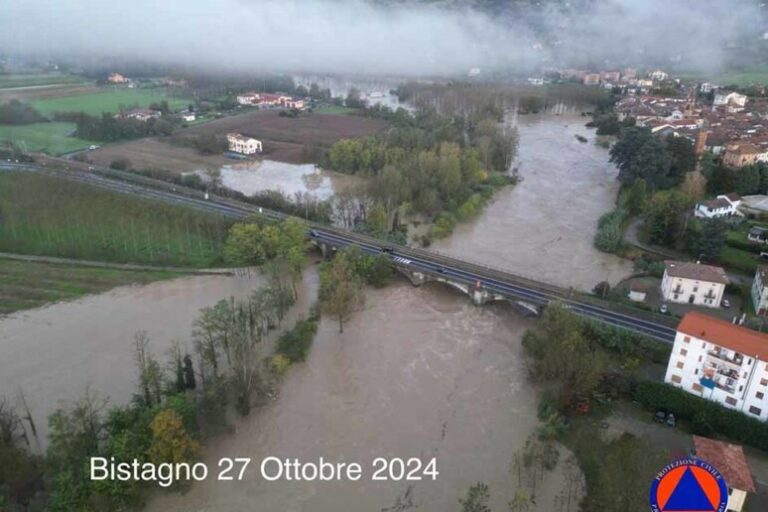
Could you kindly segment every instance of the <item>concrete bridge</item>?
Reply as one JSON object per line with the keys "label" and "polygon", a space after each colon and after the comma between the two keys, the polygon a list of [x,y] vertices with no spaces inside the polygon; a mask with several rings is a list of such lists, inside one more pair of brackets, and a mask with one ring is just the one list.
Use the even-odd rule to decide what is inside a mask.
{"label": "concrete bridge", "polygon": [[[494,301],[507,300],[524,314],[538,314],[541,309],[554,302],[561,303],[575,314],[616,327],[630,330],[670,344],[674,341],[677,323],[675,319],[600,299],[595,296],[555,286],[498,269],[425,250],[391,244],[365,235],[327,226],[308,223],[308,234],[313,243],[324,253],[352,245],[367,254],[386,254],[393,265],[417,286],[429,281],[442,282],[468,295],[474,303],[479,305]],[[71,171],[39,167],[33,164],[19,165],[0,163],[0,171],[36,172],[93,185],[120,193],[153,199],[205,211],[240,220],[256,215],[283,220],[287,215],[250,204],[126,172],[100,168],[93,172]]]}

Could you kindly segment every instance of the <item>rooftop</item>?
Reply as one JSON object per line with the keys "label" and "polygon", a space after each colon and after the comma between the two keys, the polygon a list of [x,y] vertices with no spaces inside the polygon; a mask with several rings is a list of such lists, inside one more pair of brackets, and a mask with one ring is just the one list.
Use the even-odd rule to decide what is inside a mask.
{"label": "rooftop", "polygon": [[742,446],[693,435],[693,440],[696,452],[696,456],[708,462],[717,468],[724,478],[729,487],[753,493],[757,492]]}
{"label": "rooftop", "polygon": [[699,312],[691,311],[685,315],[678,326],[677,331],[715,344],[719,346],[733,350],[747,356],[756,358],[762,361],[768,361],[768,334],[761,333],[750,329],[733,324],[728,321],[705,315]]}
{"label": "rooftop", "polygon": [[729,280],[723,268],[719,267],[689,262],[684,262],[669,260],[665,260],[666,272],[669,276],[724,284],[728,284]]}

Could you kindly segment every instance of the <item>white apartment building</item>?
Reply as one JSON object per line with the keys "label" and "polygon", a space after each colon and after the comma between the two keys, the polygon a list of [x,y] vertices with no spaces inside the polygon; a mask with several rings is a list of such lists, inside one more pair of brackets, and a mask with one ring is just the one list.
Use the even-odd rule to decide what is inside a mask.
{"label": "white apartment building", "polygon": [[262,152],[262,141],[236,133],[227,133],[227,139],[230,151],[248,155],[254,154]]}
{"label": "white apartment building", "polygon": [[665,377],[665,381],[688,392],[764,421],[768,418],[768,334],[761,333],[697,312],[688,312],[679,325]]}
{"label": "white apartment building", "polygon": [[713,103],[713,107],[725,107],[729,109],[729,111],[738,112],[744,110],[748,99],[746,95],[734,92],[723,91],[716,93]]}
{"label": "white apartment building", "polygon": [[759,266],[754,277],[751,289],[751,294],[752,300],[756,314],[760,316],[768,316],[768,267],[764,266]]}
{"label": "white apartment building", "polygon": [[697,263],[666,260],[665,269],[661,285],[661,290],[664,300],[679,303],[684,303],[715,308],[720,307],[726,285],[730,282],[723,268]]}

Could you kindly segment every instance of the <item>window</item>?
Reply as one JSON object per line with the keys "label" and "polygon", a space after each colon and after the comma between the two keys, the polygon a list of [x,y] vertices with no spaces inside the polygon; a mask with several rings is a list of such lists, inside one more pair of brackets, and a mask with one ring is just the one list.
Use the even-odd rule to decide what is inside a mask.
{"label": "window", "polygon": [[695,293],[698,292],[698,286],[695,286],[693,289],[694,294]]}
{"label": "window", "polygon": [[678,300],[679,298],[679,294],[674,294],[674,300]]}
{"label": "window", "polygon": [[688,352],[687,349],[683,348],[680,349],[680,354],[684,356],[687,355]]}
{"label": "window", "polygon": [[671,381],[675,383],[680,384],[682,380],[680,376],[676,375],[672,375],[671,380]]}
{"label": "window", "polygon": [[726,404],[733,406],[734,406],[737,404],[737,400],[735,398],[731,397],[727,397],[725,400]]}
{"label": "window", "polygon": [[703,356],[699,356],[698,361],[699,362],[701,362],[703,360]]}
{"label": "window", "polygon": [[760,382],[760,385],[764,386],[768,386],[768,379],[763,378]]}
{"label": "window", "polygon": [[764,397],[764,393],[762,392],[757,392],[755,397],[762,400]]}
{"label": "window", "polygon": [[698,375],[699,371],[697,368],[695,371],[695,375]]}
{"label": "window", "polygon": [[685,343],[689,343],[691,339],[690,336],[685,336],[683,340]]}
{"label": "window", "polygon": [[684,362],[682,361],[678,361],[676,365],[678,369],[683,369],[684,365]]}
{"label": "window", "polygon": [[749,409],[749,412],[754,415],[759,416],[761,415],[761,409],[753,406],[752,405]]}
{"label": "window", "polygon": [[703,388],[702,387],[700,384],[696,383],[695,383],[692,385],[692,389],[697,392],[701,392]]}

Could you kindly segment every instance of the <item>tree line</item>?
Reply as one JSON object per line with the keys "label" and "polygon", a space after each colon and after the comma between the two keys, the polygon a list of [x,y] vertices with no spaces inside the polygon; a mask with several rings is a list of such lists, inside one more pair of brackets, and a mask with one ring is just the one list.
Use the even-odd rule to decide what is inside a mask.
{"label": "tree line", "polygon": [[18,100],[11,100],[8,102],[0,104],[0,124],[9,125],[25,125],[40,122],[47,122],[48,119],[31,106]]}

